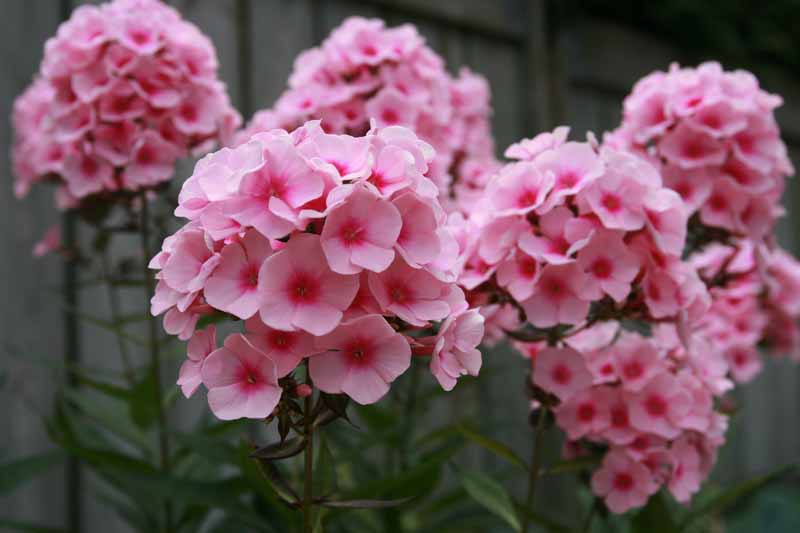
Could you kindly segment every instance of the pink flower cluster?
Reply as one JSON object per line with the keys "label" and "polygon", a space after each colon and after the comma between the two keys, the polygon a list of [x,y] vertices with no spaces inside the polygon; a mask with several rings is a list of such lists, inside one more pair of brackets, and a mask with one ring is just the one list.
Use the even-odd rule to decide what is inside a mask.
{"label": "pink flower cluster", "polygon": [[566,433],[569,441],[566,448],[571,455],[586,453],[587,445],[606,447],[601,466],[592,475],[592,492],[603,498],[611,512],[622,513],[643,504],[664,485],[679,502],[687,503],[710,472],[716,458],[716,452],[723,442],[728,419],[715,408],[714,399],[733,386],[726,376],[728,367],[721,353],[713,350],[701,336],[693,336],[688,351],[680,340],[673,325],[660,325],[652,338],[619,329],[617,322],[605,322],[572,337],[562,347],[543,347],[535,357],[533,379],[535,384],[558,398],[559,404],[554,408],[557,423]]}
{"label": "pink flower cluster", "polygon": [[[489,181],[482,207],[466,221],[456,221],[462,230],[458,235],[463,268],[459,280],[479,303],[510,302],[525,312],[527,321],[537,328],[581,324],[589,317],[591,304],[603,301],[621,313],[642,319],[667,319],[684,312],[695,317],[708,305],[708,294],[693,268],[681,260],[686,234],[687,212],[679,195],[662,185],[661,177],[652,165],[630,154],[584,142],[566,142],[567,127],[511,146],[505,154],[519,160],[506,165]],[[502,311],[497,317],[507,324],[510,315]]]}
{"label": "pink flower cluster", "polygon": [[707,62],[696,68],[680,68],[674,63],[668,72],[655,72],[640,80],[624,101],[623,123],[605,138],[606,144],[640,154],[658,166],[662,173],[665,185],[679,192],[691,213],[698,212],[702,225],[720,228],[737,235],[760,239],[772,230],[775,219],[783,213],[778,201],[784,189],[784,178],[794,172],[774,117],[774,109],[782,104],[781,97],[763,91],[754,75],[745,71],[725,72],[717,62]]}
{"label": "pink flower cluster", "polygon": [[321,120],[325,132],[364,135],[373,119],[379,127],[399,125],[408,127],[434,147],[436,154],[426,174],[442,191],[442,202],[447,210],[459,208],[461,196],[469,205],[481,191],[495,165],[489,119],[491,111],[489,85],[484,78],[463,68],[456,79],[447,73],[443,59],[427,46],[415,27],[411,25],[387,28],[382,20],[352,17],[345,20],[320,46],[305,51],[296,59],[289,86],[272,109],[258,112],[247,127],[237,137],[238,142],[247,141],[254,133],[279,128],[290,130],[312,119]]}
{"label": "pink flower cluster", "polygon": [[[435,152],[406,128],[395,126],[372,129],[363,137],[325,133],[316,120],[287,133],[284,129],[261,133],[235,148],[225,148],[202,159],[182,188],[176,213],[191,221],[164,242],[163,249],[151,262],[159,280],[152,302],[153,314],[166,313],[163,326],[170,333],[191,341],[179,382],[188,396],[202,383],[208,388],[210,407],[219,418],[268,417],[281,396],[279,379],[290,374],[305,357],[315,386],[326,393],[345,394],[361,404],[376,402],[389,390],[389,384],[409,367],[412,353],[431,356],[430,370],[445,389],[451,389],[461,374],[477,374],[482,362],[477,346],[483,336],[483,317],[468,307],[463,292],[455,282],[454,239],[445,225],[446,216],[438,202],[436,186],[425,176]],[[223,313],[245,321],[245,334],[230,335],[218,349],[213,328],[194,332],[199,318],[210,313]],[[430,327],[433,322],[442,322],[436,333]]]}
{"label": "pink flower cluster", "polygon": [[714,347],[724,353],[734,379],[742,383],[752,380],[762,369],[760,348],[775,356],[787,356],[798,361],[800,356],[800,262],[782,249],[768,250],[764,245],[755,245],[744,239],[731,246],[714,244],[689,259],[711,286],[712,305],[697,325]]}
{"label": "pink flower cluster", "polygon": [[52,179],[59,183],[58,205],[63,208],[77,206],[81,199],[99,193],[152,187],[172,178],[176,160],[192,151],[205,151],[219,139],[226,140],[240,123],[239,115],[230,105],[224,84],[217,77],[217,58],[212,44],[194,25],[183,20],[177,12],[158,0],[116,0],[99,6],[81,6],[59,27],[57,35],[47,41],[39,76],[14,104],[13,121],[16,136],[12,151],[16,196],[23,197],[35,182]]}

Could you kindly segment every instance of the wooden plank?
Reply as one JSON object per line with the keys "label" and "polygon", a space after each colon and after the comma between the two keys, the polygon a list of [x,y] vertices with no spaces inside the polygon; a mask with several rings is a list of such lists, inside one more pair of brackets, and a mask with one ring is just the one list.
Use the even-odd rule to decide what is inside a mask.
{"label": "wooden plank", "polygon": [[248,68],[252,73],[252,106],[255,110],[271,107],[287,86],[295,58],[303,51],[315,45],[312,23],[312,8],[310,0],[264,0],[251,3],[250,21],[253,26],[251,33],[252,64]]}
{"label": "wooden plank", "polygon": [[[50,359],[57,365],[62,356],[63,337],[59,327],[61,311],[58,296],[61,267],[59,259],[54,257],[38,260],[31,256],[32,247],[50,225],[59,221],[59,215],[53,206],[52,193],[45,187],[38,187],[22,201],[14,197],[11,186],[9,153],[12,132],[8,126],[0,129],[0,167],[5,171],[6,181],[0,191],[0,219],[5,230],[0,238],[5,255],[0,264],[0,276],[4,280],[0,295],[6,304],[0,312],[0,335],[4,340],[3,384],[0,388],[0,417],[3,421],[4,437],[0,442],[0,462],[52,448],[42,426],[40,416],[50,410],[55,381],[61,373],[33,362],[38,358]],[[30,82],[40,63],[44,41],[55,32],[60,19],[60,5],[50,0],[31,0],[24,2],[10,2],[3,5],[4,30],[0,34],[0,49],[5,50],[0,67],[0,114],[7,121],[10,116],[13,100]],[[56,526],[65,524],[64,472],[57,468],[10,495],[0,498],[0,516],[31,520]]]}
{"label": "wooden plank", "polygon": [[489,39],[514,43],[521,43],[526,29],[522,15],[525,3],[523,0],[500,0],[489,2],[482,0],[453,0],[445,2],[431,2],[427,0],[363,0],[364,3],[387,7],[417,20],[427,19],[432,22],[468,32],[474,35],[481,35]]}
{"label": "wooden plank", "polygon": [[536,131],[534,124],[526,124],[524,114],[520,112],[520,103],[523,98],[524,74],[519,68],[522,52],[519,48],[496,42],[480,37],[471,37],[468,45],[471,69],[487,77],[491,88],[494,113],[493,118],[493,131],[499,153],[503,152],[507,146],[523,137],[535,135]]}

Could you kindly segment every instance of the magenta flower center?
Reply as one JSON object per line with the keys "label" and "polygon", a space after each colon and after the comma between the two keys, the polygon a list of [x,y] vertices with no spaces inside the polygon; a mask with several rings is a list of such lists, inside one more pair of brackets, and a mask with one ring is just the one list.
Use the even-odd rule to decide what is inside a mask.
{"label": "magenta flower center", "polygon": [[615,474],[613,482],[614,488],[619,491],[625,492],[630,490],[634,487],[634,482],[633,478],[629,473],[625,472],[620,472]]}
{"label": "magenta flower center", "polygon": [[565,385],[569,383],[572,377],[572,372],[566,365],[560,364],[555,366],[552,370],[551,375],[553,381],[561,385]]}
{"label": "magenta flower center", "polygon": [[609,193],[604,195],[601,202],[603,207],[608,211],[612,213],[618,212],[621,209],[622,205],[618,196]]}
{"label": "magenta flower center", "polygon": [[584,403],[579,406],[577,412],[577,418],[582,422],[590,422],[594,419],[596,412],[595,408],[592,404],[588,403]]}
{"label": "magenta flower center", "polygon": [[667,411],[667,403],[664,398],[659,395],[650,395],[646,400],[645,407],[649,415],[656,417],[661,417],[665,415]]}
{"label": "magenta flower center", "polygon": [[291,279],[289,286],[289,296],[294,303],[310,303],[315,301],[318,297],[319,287],[317,280],[303,272],[299,272]]}
{"label": "magenta flower center", "polygon": [[603,257],[597,259],[592,263],[591,270],[595,277],[602,279],[606,279],[610,277],[613,269],[612,264],[607,258]]}

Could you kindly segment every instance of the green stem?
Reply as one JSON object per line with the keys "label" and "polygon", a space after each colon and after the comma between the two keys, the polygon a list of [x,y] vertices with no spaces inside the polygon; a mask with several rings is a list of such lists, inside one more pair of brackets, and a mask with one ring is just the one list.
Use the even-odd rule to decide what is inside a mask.
{"label": "green stem", "polygon": [[[169,473],[171,469],[170,453],[167,423],[162,394],[161,377],[161,360],[158,335],[158,323],[156,318],[148,314],[148,345],[151,362],[151,369],[154,386],[154,400],[157,410],[157,418],[159,449],[160,467],[163,472]],[[139,226],[141,239],[142,265],[146,298],[148,302],[154,293],[154,278],[149,269],[149,261],[153,254],[150,245],[150,217],[148,201],[144,190],[141,195],[140,218]],[[171,502],[167,499],[164,503],[165,531],[169,532],[173,531]]]}
{"label": "green stem", "polygon": [[590,533],[592,526],[593,519],[598,506],[598,502],[597,498],[593,498],[592,504],[586,517],[583,524],[582,529],[581,528],[582,533]]}
{"label": "green stem", "polygon": [[118,290],[112,282],[112,270],[108,252],[104,251],[101,257],[103,276],[106,286],[112,322],[114,326],[117,343],[123,366],[124,376],[129,385],[133,385],[135,378],[126,340],[122,332],[121,313]]}
{"label": "green stem", "polygon": [[[312,533],[313,529],[312,509],[313,505],[313,433],[314,429],[312,416],[313,402],[313,393],[304,398],[304,432],[306,440],[306,444],[304,458],[304,495],[302,503],[303,517],[303,533]],[[306,372],[306,384],[313,388],[313,384],[309,372],[308,359],[305,360]]]}
{"label": "green stem", "polygon": [[530,525],[530,512],[532,512],[534,507],[537,483],[540,472],[541,455],[542,447],[542,438],[545,430],[546,420],[548,412],[546,407],[541,407],[535,431],[534,441],[532,449],[532,453],[526,501],[526,510],[529,511],[524,513],[522,525],[520,531],[522,533],[527,533]]}

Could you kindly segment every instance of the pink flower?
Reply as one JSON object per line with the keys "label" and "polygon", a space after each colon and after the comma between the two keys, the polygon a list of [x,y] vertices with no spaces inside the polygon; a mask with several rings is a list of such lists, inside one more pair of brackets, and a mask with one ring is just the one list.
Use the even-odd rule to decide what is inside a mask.
{"label": "pink flower", "polygon": [[533,379],[534,384],[551,393],[556,395],[562,402],[567,400],[579,392],[591,386],[593,378],[586,365],[582,355],[572,348],[554,348],[548,347],[537,354],[534,364]]}
{"label": "pink flower", "polygon": [[97,155],[82,152],[80,153],[73,153],[66,157],[64,163],[63,177],[71,194],[77,197],[81,197],[98,192],[106,188],[113,190],[117,187],[113,178],[113,166]]}
{"label": "pink flower", "polygon": [[177,383],[181,388],[182,392],[186,398],[190,398],[202,382],[202,370],[203,364],[208,355],[217,349],[216,327],[211,325],[204,330],[195,332],[188,344],[187,353],[188,359],[184,362],[180,368]]}
{"label": "pink flower", "polygon": [[548,265],[543,268],[531,297],[521,303],[526,313],[528,321],[537,327],[544,328],[550,327],[560,324],[578,324],[585,319],[589,310],[589,301],[583,300],[579,295],[583,293],[586,277],[573,263],[564,265]]}
{"label": "pink flower", "polygon": [[603,175],[604,168],[603,161],[588,143],[568,142],[544,152],[536,158],[536,165],[542,173],[553,177],[554,181],[553,189],[548,197],[545,210],[562,203],[563,199],[569,196],[577,194]]}
{"label": "pink flower", "polygon": [[735,345],[729,348],[725,352],[725,358],[727,359],[731,374],[737,383],[746,383],[750,381],[761,372],[763,364],[757,349],[754,345],[748,345]]}
{"label": "pink flower", "polygon": [[282,390],[278,384],[275,363],[262,352],[257,349],[241,334],[235,334],[227,337],[222,348],[216,350],[206,357],[201,369],[202,381],[208,389],[208,398],[209,406],[217,418],[224,420],[231,420],[241,418],[265,418],[272,413],[281,397]]}
{"label": "pink flower", "polygon": [[274,362],[276,366],[277,377],[281,378],[292,372],[304,358],[314,354],[314,337],[307,333],[300,331],[284,331],[273,329],[266,325],[257,316],[246,320],[246,336],[249,342]]}
{"label": "pink flower", "polygon": [[691,396],[668,374],[660,374],[638,392],[630,396],[630,417],[632,425],[640,431],[647,432],[669,439],[677,437],[680,432],[681,418],[687,414],[691,406]]}
{"label": "pink flower", "polygon": [[567,207],[559,206],[552,209],[539,218],[538,226],[539,234],[528,232],[522,234],[519,239],[519,247],[529,255],[541,261],[554,265],[572,263],[574,253],[586,244],[587,240],[583,234],[573,236],[573,230],[580,222]]}
{"label": "pink flower", "polygon": [[431,202],[413,192],[406,192],[394,198],[392,203],[399,213],[402,219],[402,226],[396,242],[397,251],[410,265],[415,266],[428,264],[434,261],[442,251],[442,240],[439,235],[439,222],[436,210]]}
{"label": "pink flower", "polygon": [[364,269],[374,272],[382,272],[391,264],[395,256],[394,247],[400,234],[403,221],[399,212],[391,203],[364,187],[356,185],[346,199],[328,214],[320,239],[321,245],[332,271],[342,274],[355,274]]}
{"label": "pink flower", "polygon": [[511,163],[503,167],[495,179],[490,181],[486,191],[486,195],[499,216],[509,214],[525,214],[542,205],[555,182],[553,176],[541,171],[535,164],[528,162]]}
{"label": "pink flower", "polygon": [[55,175],[56,181],[67,186],[74,201],[65,207],[79,207],[84,197],[96,194],[153,187],[173,177],[176,159],[194,151],[204,151],[217,140],[225,140],[241,120],[228,100],[224,85],[217,77],[217,62],[212,44],[195,26],[183,20],[173,8],[153,0],[116,0],[97,6],[79,6],[46,44],[39,77],[15,107],[15,170],[19,194],[26,192],[31,183]]}
{"label": "pink flower", "polygon": [[726,155],[725,145],[708,134],[693,128],[683,122],[673,130],[665,135],[659,146],[660,152],[671,162],[682,168],[687,169],[697,168],[710,165],[719,165],[724,162]]}
{"label": "pink flower", "polygon": [[505,157],[510,159],[529,160],[535,159],[540,153],[557,148],[565,142],[571,129],[567,126],[561,126],[554,129],[553,132],[544,132],[537,135],[531,139],[525,139],[509,146],[504,153]]}
{"label": "pink flower", "polygon": [[530,298],[533,293],[541,271],[540,266],[536,259],[521,250],[516,250],[513,256],[500,264],[497,269],[496,278],[499,285],[507,289],[514,299],[518,301],[522,301]]}
{"label": "pink flower", "polygon": [[59,224],[55,224],[49,228],[41,239],[33,247],[33,252],[34,257],[42,257],[51,252],[59,250],[61,246],[61,232]]}
{"label": "pink flower", "polygon": [[623,513],[630,509],[643,506],[652,494],[658,490],[658,485],[653,482],[649,471],[646,467],[631,458],[623,450],[612,450],[605,455],[601,468],[592,475],[592,489],[595,494],[604,498],[605,503],[612,512],[619,514]]}
{"label": "pink flower", "polygon": [[558,406],[555,411],[559,426],[565,430],[570,440],[576,440],[588,436],[596,435],[607,429],[610,424],[610,406],[613,395],[608,388],[596,387],[585,389],[577,393]]}
{"label": "pink flower", "polygon": [[648,190],[659,186],[661,182],[660,177],[655,169],[645,162],[625,153],[608,151],[604,152],[606,163],[606,173],[581,192],[580,198],[601,221],[605,228],[632,231],[640,229],[644,226],[646,219],[643,203],[644,198]]}
{"label": "pink flower", "polygon": [[407,126],[413,126],[417,119],[417,108],[411,104],[410,99],[399,91],[390,87],[381,91],[373,98],[367,102],[366,107],[367,116],[374,118],[380,127],[400,125]]}
{"label": "pink flower", "polygon": [[617,376],[621,379],[623,388],[632,391],[639,391],[654,378],[666,371],[666,367],[662,359],[662,355],[651,342],[633,335],[628,335],[620,338],[610,349],[614,356],[613,362]]}
{"label": "pink flower", "polygon": [[460,376],[466,374],[477,376],[482,364],[481,353],[477,348],[484,335],[484,318],[476,308],[464,312],[452,315],[442,324],[436,337],[436,341],[430,364],[430,370],[445,391],[452,390]]}
{"label": "pink flower", "polygon": [[690,437],[684,436],[675,441],[670,448],[670,455],[672,459],[672,471],[669,479],[668,488],[677,501],[685,504],[689,503],[692,495],[697,492],[704,477],[701,464],[703,460],[697,448],[691,441]]}
{"label": "pink flower", "polygon": [[591,299],[600,299],[602,292],[612,297],[615,301],[620,302],[627,297],[631,289],[631,283],[638,274],[640,267],[639,259],[624,243],[619,233],[611,231],[602,231],[593,235],[588,244],[578,252],[577,265],[587,276],[587,284],[584,290],[584,295],[588,295]]}
{"label": "pink flower", "polygon": [[258,290],[262,297],[260,315],[265,324],[276,329],[291,331],[299,329],[319,336],[331,332],[340,322],[343,314],[355,297],[359,284],[357,276],[347,276],[335,273],[328,266],[318,236],[302,233],[292,236],[285,248],[267,258],[259,271]]}
{"label": "pink flower", "polygon": [[[224,212],[240,224],[253,226],[267,238],[282,238],[296,227],[302,227],[299,217],[301,208],[309,202],[318,198],[323,194],[325,183],[320,171],[316,170],[306,158],[301,155],[288,137],[254,138],[256,145],[262,146],[263,154],[263,164],[253,171],[243,175],[238,190],[238,196],[224,202]],[[249,149],[244,146],[236,149],[237,153]]]}
{"label": "pink flower", "polygon": [[174,290],[184,293],[190,293],[202,290],[207,280],[219,263],[220,258],[218,254],[214,252],[202,231],[195,228],[188,228],[174,236],[174,242],[162,265],[161,278]]}
{"label": "pink flower", "polygon": [[127,187],[134,190],[141,187],[153,186],[169,179],[174,171],[175,160],[179,157],[180,153],[174,145],[164,140],[158,133],[151,131],[145,131],[134,145],[131,155],[131,159],[125,169],[123,179]]}
{"label": "pink flower", "polygon": [[383,311],[393,314],[412,325],[423,326],[430,320],[442,320],[463,304],[465,308],[463,293],[456,286],[441,281],[424,269],[416,269],[408,266],[402,259],[397,258],[389,268],[380,273],[369,273],[369,288]]}
{"label": "pink flower", "polygon": [[259,271],[266,258],[273,254],[268,240],[255,230],[251,230],[244,235],[240,241],[227,244],[220,252],[218,265],[206,282],[204,288],[204,294],[208,304],[218,309],[232,314],[241,319],[248,319],[261,308],[262,298],[258,291]]}
{"label": "pink flower", "polygon": [[388,392],[390,383],[409,368],[411,359],[411,349],[405,338],[399,334],[379,315],[368,315],[340,326],[330,333],[315,340],[316,350],[323,352],[310,357],[310,371],[314,384],[321,390],[333,394],[344,393],[360,404],[375,403]]}

